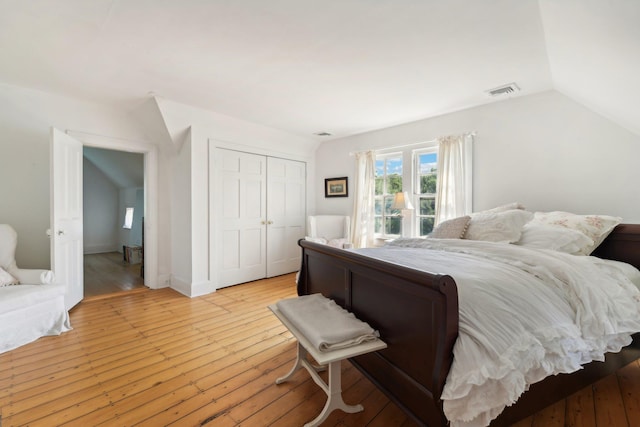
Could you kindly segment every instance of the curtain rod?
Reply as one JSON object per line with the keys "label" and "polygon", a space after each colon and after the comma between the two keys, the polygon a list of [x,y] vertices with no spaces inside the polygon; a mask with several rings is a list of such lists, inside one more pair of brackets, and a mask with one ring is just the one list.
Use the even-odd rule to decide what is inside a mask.
{"label": "curtain rod", "polygon": [[[413,143],[405,144],[394,146],[375,149],[369,149],[349,152],[349,156],[353,156],[359,152],[374,151],[384,151],[397,149],[409,147],[419,145],[425,145],[431,143],[435,143],[439,137],[430,140]],[[466,132],[460,135],[463,136],[469,136],[467,135],[475,136],[477,132],[473,131],[474,132]]]}

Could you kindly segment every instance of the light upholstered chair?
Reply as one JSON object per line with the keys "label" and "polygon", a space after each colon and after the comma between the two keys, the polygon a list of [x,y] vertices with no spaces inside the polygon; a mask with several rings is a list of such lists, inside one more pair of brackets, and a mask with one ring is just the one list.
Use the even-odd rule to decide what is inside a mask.
{"label": "light upholstered chair", "polygon": [[307,217],[307,234],[306,239],[314,242],[327,244],[336,247],[347,249],[352,247],[350,239],[350,217],[341,215],[316,215]]}
{"label": "light upholstered chair", "polygon": [[54,284],[54,277],[52,272],[48,270],[17,268],[15,257],[15,251],[17,243],[17,234],[13,228],[6,224],[0,224],[0,353],[8,351],[47,335],[58,335],[63,332],[71,329],[68,314],[64,304],[65,286]]}

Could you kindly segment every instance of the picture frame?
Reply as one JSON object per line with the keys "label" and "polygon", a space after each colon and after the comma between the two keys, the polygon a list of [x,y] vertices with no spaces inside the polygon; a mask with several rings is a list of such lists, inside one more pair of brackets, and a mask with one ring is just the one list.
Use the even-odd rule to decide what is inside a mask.
{"label": "picture frame", "polygon": [[335,178],[325,178],[325,198],[334,197],[348,197],[348,177],[339,177]]}

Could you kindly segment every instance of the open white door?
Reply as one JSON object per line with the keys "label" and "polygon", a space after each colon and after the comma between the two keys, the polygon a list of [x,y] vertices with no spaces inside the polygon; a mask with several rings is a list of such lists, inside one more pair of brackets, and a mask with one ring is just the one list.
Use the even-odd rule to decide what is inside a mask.
{"label": "open white door", "polygon": [[68,310],[81,301],[84,295],[83,282],[83,209],[82,184],[83,146],[81,142],[54,128],[51,128],[51,236],[51,267],[55,274],[57,283],[66,285],[65,305]]}

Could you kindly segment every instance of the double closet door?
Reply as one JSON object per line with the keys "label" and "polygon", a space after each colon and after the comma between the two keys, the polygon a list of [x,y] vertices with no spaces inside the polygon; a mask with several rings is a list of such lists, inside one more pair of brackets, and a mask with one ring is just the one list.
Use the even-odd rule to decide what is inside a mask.
{"label": "double closet door", "polygon": [[305,234],[306,200],[306,163],[273,157],[216,148],[214,161],[216,174],[216,185],[212,186],[211,203],[213,210],[214,248],[218,288],[297,271],[301,260],[301,251],[297,243]]}

